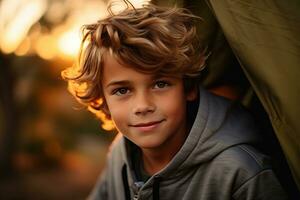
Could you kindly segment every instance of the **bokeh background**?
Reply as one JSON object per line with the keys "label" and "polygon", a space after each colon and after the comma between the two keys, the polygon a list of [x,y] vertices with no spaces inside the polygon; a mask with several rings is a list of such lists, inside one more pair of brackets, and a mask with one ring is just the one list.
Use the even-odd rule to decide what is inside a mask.
{"label": "bokeh background", "polygon": [[[83,24],[92,23],[101,18],[106,16],[108,0],[0,0],[0,199],[32,199],[65,199],[84,199],[92,188],[105,163],[106,154],[109,144],[115,135],[114,131],[108,131],[109,127],[102,127],[100,121],[92,114],[75,100],[67,90],[67,84],[60,76],[62,70],[73,65],[76,60],[80,43],[80,29]],[[146,2],[142,0],[130,1],[137,7]]]}

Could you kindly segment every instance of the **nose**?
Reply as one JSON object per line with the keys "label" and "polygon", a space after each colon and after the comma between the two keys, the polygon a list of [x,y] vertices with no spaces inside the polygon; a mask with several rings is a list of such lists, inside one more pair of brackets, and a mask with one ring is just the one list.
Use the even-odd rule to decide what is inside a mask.
{"label": "nose", "polygon": [[152,96],[146,93],[148,92],[143,92],[141,93],[136,95],[135,101],[133,103],[133,111],[135,115],[145,115],[151,113],[153,113],[155,111],[156,107],[152,97],[150,97]]}

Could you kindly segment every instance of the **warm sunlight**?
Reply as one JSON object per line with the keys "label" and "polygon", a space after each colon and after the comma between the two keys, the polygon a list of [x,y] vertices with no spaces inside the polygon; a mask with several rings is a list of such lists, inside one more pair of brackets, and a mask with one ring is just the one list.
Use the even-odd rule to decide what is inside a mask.
{"label": "warm sunlight", "polygon": [[[117,12],[121,11],[126,8],[126,4],[122,3],[124,1],[120,0],[111,0],[108,2],[112,3],[113,6],[110,8],[114,11],[112,12]],[[132,0],[130,1],[135,8],[137,8],[141,7],[145,4],[146,4],[151,0]]]}
{"label": "warm sunlight", "polygon": [[[80,46],[80,29],[83,24],[91,23],[102,17],[106,16],[107,12],[105,3],[102,1],[89,1],[79,0],[74,2],[74,4],[68,4],[63,1],[59,3],[54,1],[38,0],[29,0],[25,1],[15,0],[4,0],[0,2],[0,47],[1,51],[7,54],[14,53],[19,56],[24,56],[30,53],[35,53],[43,59],[53,59],[57,57],[67,60],[72,60],[77,56]],[[117,11],[123,9],[124,7],[120,0],[113,0],[114,4],[113,10]],[[132,0],[131,3],[136,7],[140,7],[150,1],[148,0]],[[47,23],[56,23],[57,25],[49,29],[47,25],[41,25],[39,21],[43,15]],[[32,38],[32,32],[34,32],[34,28],[37,24],[43,28],[38,30]],[[67,18],[63,20],[63,16],[67,16]]]}
{"label": "warm sunlight", "polygon": [[[97,110],[89,106],[88,109],[91,112],[96,115],[97,119],[98,117],[102,123],[101,125],[102,129],[109,131],[113,130],[115,127],[115,126],[112,120],[108,119],[105,114],[101,110]],[[75,91],[77,91],[77,94],[82,92],[84,93],[87,87],[87,83],[78,84],[74,82],[70,81],[68,85],[68,89],[70,93],[72,93],[75,97]],[[65,70],[66,75],[73,76],[79,75],[78,74],[77,70],[76,72],[76,67],[74,66],[75,67],[69,68],[66,72]],[[102,99],[97,100],[97,104],[102,104]]]}
{"label": "warm sunlight", "polygon": [[58,50],[63,54],[68,57],[73,58],[77,56],[80,45],[79,31],[76,29],[72,30],[70,30],[66,32],[59,36],[58,41]]}
{"label": "warm sunlight", "polygon": [[15,51],[26,36],[28,32],[32,25],[38,21],[45,11],[47,2],[44,0],[35,0],[21,1],[13,0],[15,1],[7,0],[3,0],[0,5],[0,33],[1,31],[0,38],[0,44],[1,50],[5,53],[11,53]]}
{"label": "warm sunlight", "polygon": [[48,59],[52,59],[55,57],[56,53],[56,47],[55,42],[56,42],[54,37],[53,37],[49,34],[45,34],[41,36],[37,39],[37,40],[35,44],[35,49],[37,54],[42,58],[47,60]]}
{"label": "warm sunlight", "polygon": [[96,117],[100,119],[102,123],[101,127],[105,130],[110,131],[115,129],[115,126],[112,120],[107,119],[107,118],[103,112],[104,111],[98,110],[96,110],[90,107],[88,107],[88,110],[94,114],[96,115]]}

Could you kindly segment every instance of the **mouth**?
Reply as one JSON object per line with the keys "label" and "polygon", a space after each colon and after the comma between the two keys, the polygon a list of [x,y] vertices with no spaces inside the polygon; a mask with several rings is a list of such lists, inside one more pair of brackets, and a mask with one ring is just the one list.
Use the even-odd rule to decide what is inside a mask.
{"label": "mouth", "polygon": [[131,125],[133,127],[141,127],[150,126],[161,123],[161,122],[165,120],[158,120],[160,121],[155,121],[143,123],[139,123]]}
{"label": "mouth", "polygon": [[139,123],[131,125],[129,126],[136,128],[141,131],[145,132],[146,131],[150,131],[154,129],[160,125],[164,120],[160,120],[158,121],[154,121],[143,123]]}

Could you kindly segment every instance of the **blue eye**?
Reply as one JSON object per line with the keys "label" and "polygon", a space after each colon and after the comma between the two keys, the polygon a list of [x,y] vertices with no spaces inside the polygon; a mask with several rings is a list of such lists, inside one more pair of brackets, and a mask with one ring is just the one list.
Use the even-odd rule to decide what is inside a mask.
{"label": "blue eye", "polygon": [[157,81],[155,84],[154,88],[161,88],[159,89],[164,88],[170,85],[168,84],[170,83],[168,83],[164,81]]}
{"label": "blue eye", "polygon": [[120,96],[127,94],[129,91],[129,89],[128,88],[119,88],[113,91],[114,96],[115,95]]}

